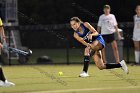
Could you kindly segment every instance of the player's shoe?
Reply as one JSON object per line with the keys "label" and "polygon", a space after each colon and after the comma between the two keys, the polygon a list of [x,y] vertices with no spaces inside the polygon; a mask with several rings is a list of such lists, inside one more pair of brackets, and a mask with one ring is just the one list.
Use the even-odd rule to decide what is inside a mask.
{"label": "player's shoe", "polygon": [[8,87],[15,86],[15,84],[6,80],[5,79],[5,83],[4,81],[0,81],[0,87]]}
{"label": "player's shoe", "polygon": [[2,81],[0,81],[0,86],[1,88],[4,84],[4,82]]}
{"label": "player's shoe", "polygon": [[129,72],[128,68],[124,60],[123,59],[120,63],[122,67],[122,68],[127,75]]}
{"label": "player's shoe", "polygon": [[88,73],[87,74],[84,70],[79,76],[80,77],[88,77],[89,76]]}

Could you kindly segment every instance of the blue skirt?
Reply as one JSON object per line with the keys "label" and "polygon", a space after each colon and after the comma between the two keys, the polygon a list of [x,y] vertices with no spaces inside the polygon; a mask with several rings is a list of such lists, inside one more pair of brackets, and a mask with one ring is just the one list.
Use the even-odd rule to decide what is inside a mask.
{"label": "blue skirt", "polygon": [[99,42],[103,47],[104,49],[105,45],[105,42],[102,36],[101,35],[100,33],[98,36],[94,36],[93,35],[92,40],[88,41],[87,39],[88,43],[91,43],[95,41],[95,40],[99,41]]}

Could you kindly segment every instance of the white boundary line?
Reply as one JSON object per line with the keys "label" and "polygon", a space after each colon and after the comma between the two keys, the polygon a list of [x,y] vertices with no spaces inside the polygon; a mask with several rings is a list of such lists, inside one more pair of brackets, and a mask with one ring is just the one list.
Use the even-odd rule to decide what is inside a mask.
{"label": "white boundary line", "polygon": [[50,91],[52,90],[48,91],[44,91],[30,92],[24,92],[27,93],[60,93],[73,92],[87,91],[101,90],[105,90],[116,89],[129,89],[140,88],[140,86],[130,86],[126,87],[113,87],[99,88],[89,88],[77,89],[73,89],[59,90],[54,90]]}

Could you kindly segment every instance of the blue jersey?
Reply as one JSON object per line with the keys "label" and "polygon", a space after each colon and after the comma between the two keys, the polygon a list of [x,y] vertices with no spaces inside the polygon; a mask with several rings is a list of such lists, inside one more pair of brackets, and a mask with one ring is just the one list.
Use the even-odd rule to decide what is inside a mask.
{"label": "blue jersey", "polygon": [[91,33],[89,29],[85,27],[83,23],[80,24],[80,25],[82,29],[83,33],[81,34],[78,30],[76,33],[85,40],[89,39],[88,38],[88,35]]}
{"label": "blue jersey", "polygon": [[103,38],[99,33],[97,36],[93,36],[92,38],[93,39],[89,41],[88,39],[88,35],[92,33],[91,32],[87,27],[86,28],[82,22],[80,25],[82,29],[83,33],[82,34],[78,31],[76,31],[77,34],[84,39],[87,43],[91,43],[96,40],[100,42],[103,46],[104,47],[105,47],[105,43]]}

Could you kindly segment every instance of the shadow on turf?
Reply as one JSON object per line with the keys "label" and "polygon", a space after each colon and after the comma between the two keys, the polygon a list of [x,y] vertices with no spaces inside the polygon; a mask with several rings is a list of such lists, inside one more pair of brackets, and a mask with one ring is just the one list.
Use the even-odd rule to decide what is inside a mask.
{"label": "shadow on turf", "polygon": [[134,81],[134,80],[124,77],[124,75],[120,74],[113,70],[108,70],[110,73],[123,80],[129,83],[134,86],[137,86],[138,85],[137,82]]}
{"label": "shadow on turf", "polygon": [[64,86],[67,86],[68,85],[67,82],[64,81],[59,78],[61,77],[56,77],[56,76],[47,72],[46,72],[38,67],[33,66],[35,67],[31,66],[32,68],[38,71],[42,74],[46,76],[47,77],[51,78],[51,79],[56,81],[58,83]]}
{"label": "shadow on turf", "polygon": [[59,76],[62,78],[85,78],[96,77],[94,76],[82,77],[76,76]]}

